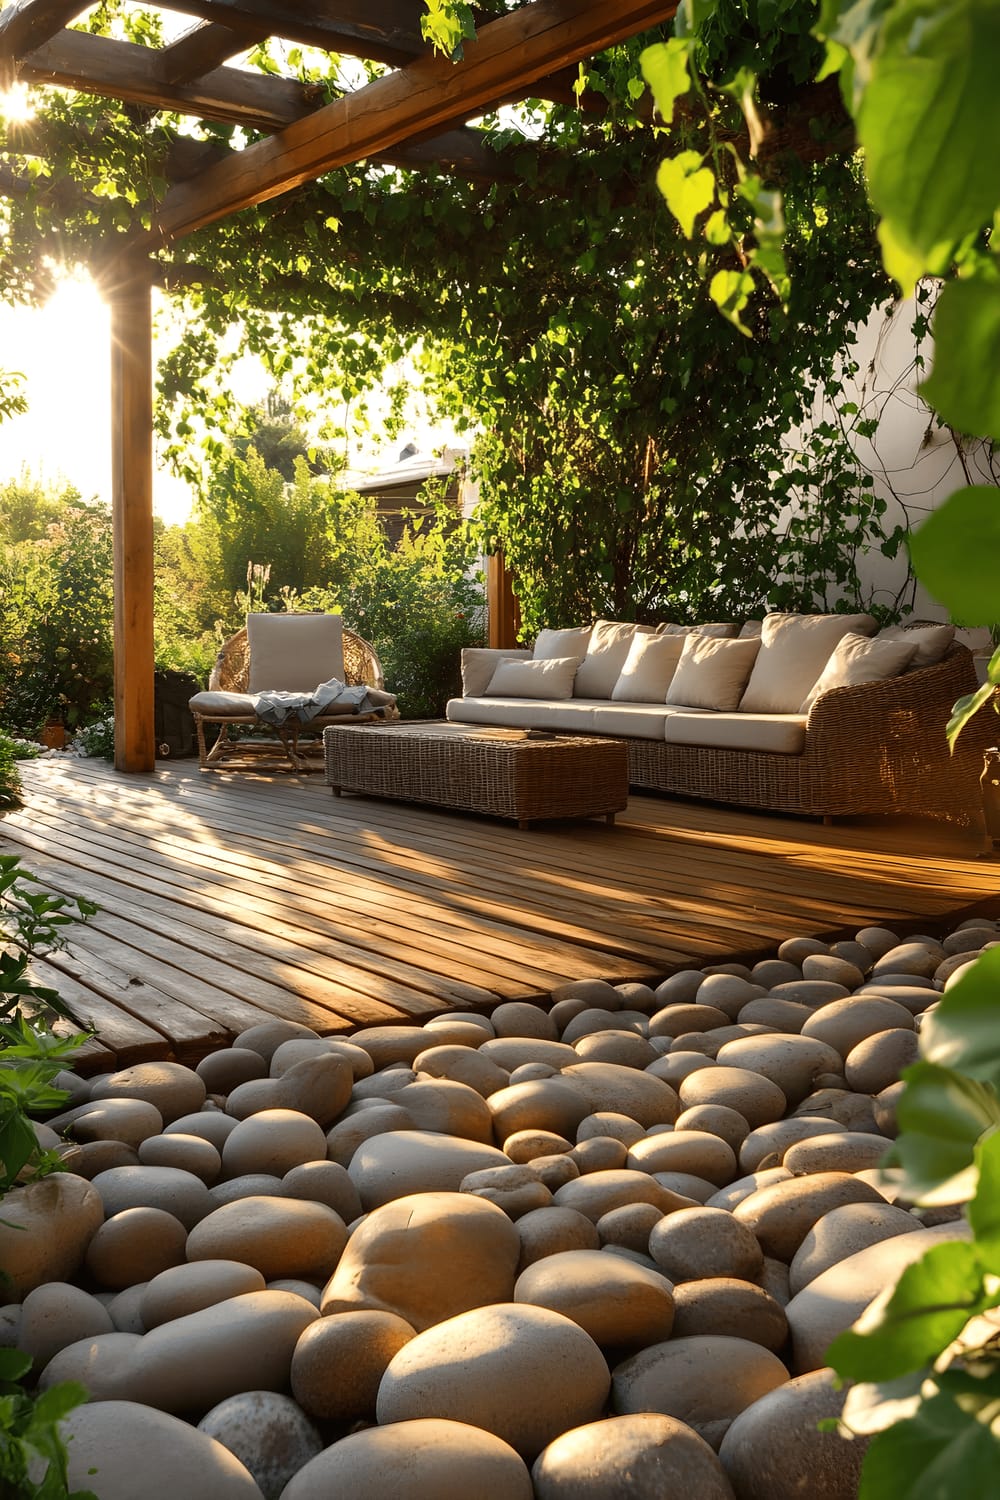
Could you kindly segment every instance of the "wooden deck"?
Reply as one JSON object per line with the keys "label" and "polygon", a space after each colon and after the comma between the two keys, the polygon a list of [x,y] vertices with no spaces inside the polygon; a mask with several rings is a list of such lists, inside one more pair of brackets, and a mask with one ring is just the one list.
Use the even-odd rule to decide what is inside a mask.
{"label": "wooden deck", "polygon": [[982,855],[975,835],[929,822],[866,820],[832,826],[655,797],[635,796],[613,829],[600,822],[548,825],[526,833],[496,821],[358,797],[333,798],[319,777],[199,771],[193,762],[170,764],[149,775],[118,775],[105,763],[64,758],[24,764],[25,806],[0,820],[0,843],[54,891],[90,897],[101,911],[74,930],[68,947],[37,966],[39,978],[57,988],[80,1024],[98,1034],[81,1059],[82,1071],[164,1056],[192,1063],[254,1023],[281,1015],[328,1034],[374,1024],[418,1021],[450,1010],[483,1009],[512,998],[544,1001],[555,986],[577,978],[656,981],[681,968],[765,956],[792,934],[844,935],[873,922],[908,932],[934,930],[976,910],[1000,912],[1000,865]]}

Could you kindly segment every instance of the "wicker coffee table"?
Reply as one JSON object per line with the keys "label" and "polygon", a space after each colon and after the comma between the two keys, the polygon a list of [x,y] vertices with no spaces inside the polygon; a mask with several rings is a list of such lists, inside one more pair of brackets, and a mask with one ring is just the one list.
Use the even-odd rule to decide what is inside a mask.
{"label": "wicker coffee table", "polygon": [[609,738],[543,734],[537,731],[504,730],[434,721],[402,722],[384,724],[329,726],[323,733],[326,779],[335,795],[349,791],[512,819],[522,828],[547,819],[604,817],[610,825],[629,797],[626,742]]}

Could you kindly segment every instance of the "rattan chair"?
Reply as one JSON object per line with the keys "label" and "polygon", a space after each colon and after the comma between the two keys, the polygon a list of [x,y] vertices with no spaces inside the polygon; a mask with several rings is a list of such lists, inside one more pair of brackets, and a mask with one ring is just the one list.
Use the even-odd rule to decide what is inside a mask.
{"label": "rattan chair", "polygon": [[[399,717],[390,694],[385,694],[382,666],[372,645],[345,626],[342,633],[343,663],[331,663],[328,676],[341,675],[347,686],[367,686],[388,700],[375,711],[363,714],[333,706],[304,724],[292,719],[280,726],[269,725],[259,718],[248,690],[252,678],[249,630],[241,629],[223,643],[211,672],[208,690],[192,697],[189,705],[194,721],[202,770],[225,764],[259,766],[262,760],[296,771],[322,769],[322,730],[329,724],[360,723]],[[219,726],[216,740],[210,747],[204,730],[208,724]],[[255,731],[251,734],[230,734],[232,728]]]}

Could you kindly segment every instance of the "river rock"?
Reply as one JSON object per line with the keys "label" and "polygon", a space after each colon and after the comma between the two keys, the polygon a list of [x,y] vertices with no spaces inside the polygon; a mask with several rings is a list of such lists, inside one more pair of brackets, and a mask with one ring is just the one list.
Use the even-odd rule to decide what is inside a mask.
{"label": "river rock", "polygon": [[192,1173],[172,1166],[141,1166],[114,1168],[99,1174],[93,1181],[93,1186],[100,1194],[106,1216],[110,1217],[132,1208],[157,1208],[175,1217],[189,1230],[216,1206],[204,1181]]}
{"label": "river rock", "polygon": [[698,1207],[680,1209],[662,1218],[649,1232],[649,1254],[672,1282],[680,1282],[714,1276],[733,1277],[752,1280],[761,1269],[763,1254],[754,1233],[731,1214],[720,1208]]}
{"label": "river rock", "polygon": [[692,1073],[702,1069],[714,1066],[714,1060],[701,1051],[671,1051],[654,1062],[648,1065],[645,1071],[665,1082],[677,1092],[681,1081]]}
{"label": "river rock", "polygon": [[159,1135],[163,1129],[163,1118],[156,1106],[141,1099],[125,1098],[100,1098],[83,1103],[49,1119],[49,1124],[53,1130],[82,1144],[115,1141],[136,1150],[146,1139]]}
{"label": "river rock", "polygon": [[325,1160],[327,1153],[326,1135],[314,1118],[297,1110],[285,1108],[261,1109],[242,1119],[225,1141],[222,1151],[222,1165],[225,1176],[231,1178],[246,1174],[265,1173],[282,1177],[293,1168],[307,1162]]}
{"label": "river rock", "polygon": [[561,1077],[579,1091],[585,1103],[584,1115],[594,1112],[606,1111],[623,1114],[645,1127],[675,1121],[680,1109],[677,1093],[661,1079],[647,1072],[610,1063],[577,1062],[564,1068]]}
{"label": "river rock", "polygon": [[782,1303],[763,1287],[755,1282],[733,1277],[688,1280],[674,1289],[675,1314],[673,1336],[677,1338],[714,1334],[723,1334],[750,1341],[778,1354],[783,1348],[788,1336],[788,1326]]}
{"label": "river rock", "polygon": [[715,1135],[727,1143],[733,1152],[738,1154],[745,1139],[751,1130],[746,1118],[728,1106],[708,1104],[696,1106],[683,1111],[675,1122],[675,1131],[699,1131]]}
{"label": "river rock", "polygon": [[605,1214],[596,1222],[596,1229],[602,1248],[610,1245],[619,1246],[648,1257],[649,1233],[662,1216],[659,1209],[654,1204],[640,1203],[624,1205]]}
{"label": "river rock", "polygon": [[629,1151],[625,1144],[613,1137],[592,1137],[575,1145],[569,1154],[576,1164],[581,1175],[599,1171],[616,1170],[626,1167]]}
{"label": "river rock", "polygon": [[729,1024],[733,1017],[726,1012],[711,1005],[691,1003],[685,1004],[669,1004],[653,1015],[649,1023],[649,1035],[675,1038],[688,1032],[711,1030]]}
{"label": "river rock", "polygon": [[380,1425],[430,1415],[468,1423],[496,1434],[529,1461],[560,1433],[599,1417],[609,1388],[608,1368],[598,1346],[575,1322],[547,1308],[509,1303],[469,1311],[416,1335],[390,1362],[379,1388],[376,1413]]}
{"label": "river rock", "polygon": [[54,1355],[70,1344],[115,1330],[112,1318],[103,1303],[82,1289],[62,1281],[52,1281],[29,1292],[21,1305],[15,1346],[32,1358],[34,1376],[38,1376]]}
{"label": "river rock", "polygon": [[648,1136],[633,1146],[628,1154],[628,1166],[647,1173],[682,1172],[708,1180],[713,1191],[728,1184],[737,1174],[737,1161],[733,1148],[718,1136],[699,1130],[676,1129],[669,1132]]}
{"label": "river rock", "polygon": [[[709,1104],[725,1105],[743,1115],[752,1129],[782,1116],[786,1107],[786,1098],[781,1088],[761,1073],[732,1063],[699,1070],[691,1074],[680,1083],[678,1094],[684,1108]],[[795,1038],[780,1037],[780,1041],[787,1042]]]}
{"label": "river rock", "polygon": [[163,1134],[147,1138],[138,1148],[139,1162],[143,1165],[178,1167],[199,1177],[210,1187],[222,1172],[222,1159],[218,1149],[202,1137],[175,1132],[171,1134]]}
{"label": "river rock", "polygon": [[257,1052],[269,1065],[278,1047],[286,1041],[297,1039],[319,1040],[318,1033],[306,1026],[296,1022],[280,1019],[276,1019],[259,1023],[236,1036],[232,1046],[248,1048]]}
{"label": "river rock", "polygon": [[651,1203],[665,1214],[680,1208],[693,1206],[690,1200],[661,1186],[650,1174],[637,1170],[619,1169],[591,1173],[566,1183],[553,1194],[556,1205],[577,1210],[595,1223],[606,1213],[625,1204]]}
{"label": "river rock", "polygon": [[832,1210],[817,1221],[805,1236],[789,1267],[790,1289],[793,1296],[827,1270],[869,1246],[902,1234],[908,1234],[921,1229],[920,1221],[905,1210],[886,1203],[851,1203]]}
{"label": "river rock", "polygon": [[347,1310],[372,1309],[395,1313],[419,1331],[480,1305],[510,1300],[520,1249],[518,1230],[504,1212],[493,1204],[466,1193],[427,1192],[396,1199],[372,1211],[352,1233],[344,1254],[322,1295],[323,1316]]}
{"label": "river rock", "polygon": [[354,1083],[354,1073],[348,1060],[333,1052],[321,1052],[294,1065],[277,1077],[249,1081],[234,1088],[226,1100],[226,1112],[241,1120],[277,1110],[295,1111],[309,1117],[325,1129],[333,1123],[348,1103]]}
{"label": "river rock", "polygon": [[859,1094],[844,1088],[825,1086],[819,1087],[796,1107],[793,1113],[796,1117],[803,1116],[825,1117],[843,1125],[848,1129],[874,1133],[876,1129],[872,1097],[866,1094]]}
{"label": "river rock", "polygon": [[236,1119],[217,1109],[206,1109],[182,1116],[164,1127],[163,1135],[171,1135],[177,1133],[201,1138],[210,1142],[220,1154],[226,1140],[239,1123]]}
{"label": "river rock", "polygon": [[[516,1132],[531,1129],[543,1129],[572,1140],[581,1120],[592,1111],[583,1093],[560,1076],[510,1084],[490,1096],[487,1103],[493,1122],[494,1139],[500,1143]],[[578,1057],[572,1049],[568,1049],[574,1062]]]}
{"label": "river rock", "polygon": [[85,1262],[88,1271],[100,1287],[118,1290],[146,1281],[161,1272],[184,1261],[187,1231],[175,1216],[161,1209],[138,1207],[125,1210],[108,1218],[98,1229],[89,1244]]}
{"label": "river rock", "polygon": [[718,1456],[740,1500],[828,1500],[856,1500],[867,1439],[847,1440],[835,1432],[820,1431],[819,1422],[839,1416],[843,1403],[843,1391],[836,1388],[832,1371],[824,1369],[792,1379],[772,1390],[734,1419],[724,1439]]}
{"label": "river rock", "polygon": [[157,1061],[140,1063],[104,1076],[92,1084],[91,1100],[118,1098],[143,1100],[155,1106],[166,1124],[188,1112],[200,1110],[205,1101],[207,1092],[204,1082],[194,1070],[176,1062]]}
{"label": "river rock", "polygon": [[790,1180],[792,1174],[781,1166],[760,1169],[737,1179],[707,1200],[704,1206],[714,1208],[721,1208],[731,1212],[738,1203],[749,1197],[760,1189],[773,1183]]}
{"label": "river rock", "polygon": [[663,1414],[645,1413],[631,1416],[614,1417],[586,1425],[556,1438],[539,1456],[531,1470],[536,1500],[662,1500],[668,1496],[690,1496],[702,1500],[733,1500],[733,1493],[719,1460],[706,1443],[684,1423]]}
{"label": "river rock", "polygon": [[451,1079],[415,1081],[394,1096],[394,1101],[407,1110],[418,1129],[446,1134],[453,1137],[489,1144],[493,1142],[493,1117],[482,1094],[464,1083]]}
{"label": "river rock", "polygon": [[48,1282],[68,1280],[80,1268],[90,1242],[104,1218],[103,1202],[97,1186],[69,1172],[54,1173],[36,1182],[11,1189],[0,1200],[0,1262],[4,1275],[4,1294],[11,1302],[20,1302],[30,1292]]}
{"label": "river rock", "polygon": [[521,1217],[516,1224],[520,1245],[517,1269],[518,1273],[546,1257],[571,1250],[596,1250],[600,1248],[600,1234],[590,1218],[574,1209],[554,1206],[535,1210]]}
{"label": "river rock", "polygon": [[359,1194],[345,1167],[333,1161],[323,1160],[304,1163],[289,1170],[282,1179],[282,1195],[325,1204],[349,1224],[363,1212]]}
{"label": "river rock", "polygon": [[[525,1166],[540,1156],[565,1153],[571,1151],[572,1143],[566,1138],[546,1130],[523,1130],[514,1133],[503,1142],[503,1152],[516,1164]],[[636,1129],[641,1136],[641,1129],[636,1125]]]}
{"label": "river rock", "polygon": [[758,1344],[730,1336],[713,1334],[679,1338],[649,1347],[619,1364],[613,1372],[612,1403],[616,1413],[660,1412],[686,1422],[713,1448],[717,1451],[732,1421],[746,1408],[789,1378],[787,1369],[775,1355]]}
{"label": "river rock", "polygon": [[735,1206],[733,1216],[753,1232],[765,1253],[789,1264],[809,1229],[825,1214],[846,1203],[876,1203],[884,1201],[876,1189],[846,1173],[828,1172],[774,1183],[761,1189]]}
{"label": "river rock", "polygon": [[806,1035],[808,1021],[800,1034],[760,1036],[736,1040],[720,1050],[718,1061],[723,1065],[749,1069],[764,1076],[779,1087],[791,1106],[796,1104],[813,1089],[816,1076],[825,1072],[842,1073],[842,1058],[835,1048]]}
{"label": "river rock", "polygon": [[[751,1000],[762,997],[767,991],[764,986],[739,975],[727,972],[706,972],[706,977],[696,992],[696,1000],[699,1005],[707,1005],[722,1011],[730,1021],[734,1021],[740,1009]],[[701,1029],[696,1027],[691,1030]]]}
{"label": "river rock", "polygon": [[504,1167],[493,1167],[471,1173],[462,1180],[459,1191],[484,1199],[497,1205],[514,1221],[528,1212],[549,1206],[552,1202],[551,1192],[529,1166],[511,1165]]}
{"label": "river rock", "polygon": [[142,1292],[140,1307],[141,1321],[145,1330],[150,1331],[164,1323],[241,1295],[265,1290],[265,1279],[258,1270],[241,1262],[223,1259],[195,1261],[172,1267],[153,1277]]}
{"label": "river rock", "polygon": [[584,1037],[607,1033],[630,1031],[636,1034],[644,1034],[647,1025],[646,1018],[636,1012],[630,1012],[622,1008],[615,1010],[596,1008],[588,1008],[567,1022],[561,1029],[561,1039],[564,1044],[573,1046]]}
{"label": "river rock", "polygon": [[832,1171],[853,1173],[879,1166],[888,1148],[885,1135],[854,1131],[842,1131],[837,1133],[819,1134],[791,1145],[786,1151],[782,1163],[795,1175],[811,1174]]}
{"label": "river rock", "polygon": [[136,1474],[142,1474],[142,1500],[233,1500],[262,1500],[260,1489],[242,1463],[223,1445],[178,1418],[128,1400],[110,1400],[73,1409],[59,1426],[68,1450],[68,1478],[70,1490],[96,1490],[103,1500],[136,1500]]}
{"label": "river rock", "polygon": [[740,1011],[738,1019],[741,1024],[754,1023],[763,1025],[776,1032],[799,1035],[805,1022],[813,1012],[807,1005],[769,995],[750,1002]]}
{"label": "river rock", "polygon": [[296,1400],[308,1415],[319,1421],[350,1423],[374,1418],[378,1387],[390,1360],[417,1332],[410,1324],[393,1313],[373,1309],[341,1312],[322,1317],[305,1329],[296,1346],[291,1365],[291,1387]]}
{"label": "river rock", "polygon": [[617,1112],[609,1111],[596,1111],[583,1119],[577,1128],[576,1139],[577,1144],[588,1139],[609,1137],[619,1140],[628,1147],[644,1136],[644,1128],[628,1116]]}
{"label": "river rock", "polygon": [[286,1193],[283,1179],[272,1174],[262,1173],[252,1173],[239,1176],[214,1185],[209,1191],[213,1202],[213,1207],[217,1207],[253,1196],[276,1197],[293,1196]]}
{"label": "river rock", "polygon": [[139,1156],[133,1148],[115,1140],[99,1140],[78,1145],[73,1148],[72,1173],[91,1181],[100,1173],[121,1166],[139,1166]]}
{"label": "river rock", "polygon": [[385,1500],[387,1478],[390,1474],[393,1500],[463,1500],[474,1495],[496,1500],[532,1500],[531,1478],[525,1463],[507,1443],[480,1428],[460,1422],[430,1418],[357,1432],[328,1447],[295,1476],[283,1493],[282,1500],[329,1500],[332,1495],[350,1496],[352,1500]]}
{"label": "river rock", "polygon": [[430,1077],[450,1079],[465,1084],[486,1098],[508,1085],[509,1073],[489,1057],[470,1047],[434,1045],[417,1055],[414,1064],[415,1070]]}
{"label": "river rock", "polygon": [[333,1054],[349,1061],[355,1081],[370,1076],[375,1070],[370,1054],[345,1037],[325,1037],[313,1039],[291,1039],[280,1044],[272,1056],[269,1071],[271,1077],[280,1077],[299,1063],[323,1054]]}
{"label": "river rock", "polygon": [[581,1061],[592,1062],[604,1062],[636,1069],[644,1068],[659,1055],[654,1046],[643,1036],[618,1030],[582,1037],[573,1046]]}
{"label": "river rock", "polygon": [[907,941],[889,950],[877,959],[872,969],[872,979],[877,981],[887,974],[903,974],[929,977],[945,956],[943,948],[935,942]]}
{"label": "river rock", "polygon": [[348,1239],[347,1228],[340,1216],[323,1204],[293,1199],[261,1196],[245,1198],[219,1207],[200,1222],[187,1238],[187,1260],[236,1260],[257,1269],[267,1280],[296,1276],[321,1282],[330,1276],[339,1261]]}
{"label": "river rock", "polygon": [[504,1002],[494,1008],[490,1016],[496,1037],[530,1037],[558,1041],[557,1027],[550,1014],[537,1005],[527,1002]]}
{"label": "river rock", "polygon": [[64,1347],[52,1356],[39,1377],[38,1386],[41,1391],[66,1381],[77,1381],[83,1386],[92,1400],[99,1402],[126,1399],[131,1393],[131,1359],[142,1342],[142,1334],[122,1331],[115,1331],[84,1338]]}
{"label": "river rock", "polygon": [[356,1114],[345,1115],[326,1134],[326,1157],[348,1168],[358,1147],[367,1141],[381,1134],[415,1129],[412,1119],[403,1108],[389,1102],[373,1101],[372,1106]]}
{"label": "river rock", "polygon": [[462,1180],[471,1173],[491,1167],[510,1166],[510,1160],[498,1149],[484,1143],[459,1139],[420,1130],[376,1135],[359,1146],[352,1157],[348,1169],[366,1211],[415,1193],[458,1191]]}
{"label": "river rock", "polygon": [[845,1078],[850,1090],[875,1095],[898,1081],[904,1068],[917,1061],[919,1056],[919,1042],[917,1032],[911,1028],[893,1028],[861,1040],[848,1054],[845,1063]]}
{"label": "river rock", "polygon": [[798,1116],[768,1123],[749,1133],[740,1148],[739,1159],[740,1169],[747,1174],[758,1172],[766,1162],[782,1165],[785,1153],[790,1146],[814,1136],[846,1131],[847,1126],[820,1116]]}
{"label": "river rock", "polygon": [[802,1034],[824,1042],[835,1049],[844,1060],[862,1040],[890,1029],[913,1029],[913,1016],[907,1007],[885,998],[855,995],[820,1008],[804,1025]]}
{"label": "river rock", "polygon": [[226,1399],[207,1412],[196,1429],[223,1445],[243,1464],[256,1482],[265,1500],[279,1500],[285,1487],[298,1471],[325,1448],[323,1438],[296,1403],[284,1394],[268,1391],[249,1391]]}
{"label": "river rock", "polygon": [[670,1284],[661,1274],[619,1257],[611,1264],[599,1250],[573,1250],[551,1255],[533,1264],[520,1274],[514,1286],[514,1301],[552,1309],[580,1325],[602,1348],[638,1348],[669,1338],[673,1322],[673,1303]]}
{"label": "river rock", "polygon": [[362,1106],[389,1099],[406,1087],[416,1081],[416,1073],[413,1068],[400,1063],[385,1067],[355,1082],[352,1088],[350,1104],[344,1112],[346,1118]]}
{"label": "river rock", "polygon": [[268,1065],[260,1053],[250,1048],[233,1046],[211,1053],[197,1064],[196,1071],[204,1083],[209,1094],[225,1096],[241,1084],[266,1077],[268,1073]]}
{"label": "river rock", "polygon": [[851,991],[863,983],[865,975],[861,968],[855,963],[831,953],[819,955],[810,955],[804,958],[801,966],[803,978],[807,980],[822,980],[843,986],[846,990]]}

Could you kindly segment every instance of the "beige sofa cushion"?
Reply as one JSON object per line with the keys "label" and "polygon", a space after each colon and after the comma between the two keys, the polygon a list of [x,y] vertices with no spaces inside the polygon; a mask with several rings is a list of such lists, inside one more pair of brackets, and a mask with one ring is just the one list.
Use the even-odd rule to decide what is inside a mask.
{"label": "beige sofa cushion", "polygon": [[532,653],[529,649],[473,648],[462,648],[461,661],[462,691],[464,696],[479,696],[485,691],[500,659],[520,659],[527,660],[532,658]]}
{"label": "beige sofa cushion", "polygon": [[806,717],[802,715],[753,715],[740,712],[726,713],[695,713],[677,709],[669,712],[664,731],[665,742],[672,744],[795,755],[803,752],[806,735]]}
{"label": "beige sofa cushion", "polygon": [[856,686],[897,676],[912,662],[917,650],[917,643],[904,640],[870,639],[857,633],[848,633],[838,643],[818,679],[802,704],[799,712],[808,713],[815,701],[825,693],[837,688]]}
{"label": "beige sofa cushion", "polygon": [[578,669],[573,696],[598,699],[609,699],[628,656],[632,642],[637,634],[653,634],[652,627],[637,626],[633,623],[598,620],[593,626],[586,654]]}
{"label": "beige sofa cushion", "polygon": [[691,634],[698,634],[716,637],[728,638],[737,637],[738,629],[734,623],[726,622],[710,622],[701,624],[689,625],[666,623],[658,626],[658,633],[664,635],[676,635],[685,636]]}
{"label": "beige sofa cushion", "polygon": [[849,632],[870,636],[877,624],[870,615],[808,615],[775,613],[764,618],[760,640],[760,650],[739,707],[741,711],[767,714],[796,713],[816,682],[838,642]]}
{"label": "beige sofa cushion", "polygon": [[246,617],[250,655],[250,667],[247,691],[252,694],[270,690],[309,693],[319,685],[344,676],[343,624],[341,615],[321,613],[281,614],[251,613]]}
{"label": "beige sofa cushion", "polygon": [[609,736],[659,741],[663,740],[665,721],[672,711],[663,703],[605,703],[593,702],[592,707],[592,724],[595,732]]}
{"label": "beige sofa cushion", "polygon": [[955,637],[955,627],[950,624],[936,624],[908,628],[899,625],[886,627],[877,634],[876,640],[908,641],[917,648],[907,670],[935,665],[943,659]]}
{"label": "beige sofa cushion", "polygon": [[448,721],[518,728],[536,728],[552,732],[567,732],[587,735],[594,731],[595,704],[584,700],[542,701],[513,698],[478,697],[449,700],[446,709]]}
{"label": "beige sofa cushion", "polygon": [[591,634],[591,626],[587,626],[561,629],[544,629],[537,635],[532,654],[535,659],[544,659],[573,657],[581,662],[586,653]]}
{"label": "beige sofa cushion", "polygon": [[563,700],[573,696],[573,685],[578,665],[576,657],[525,660],[510,658],[501,658],[483,694],[488,697],[525,698],[536,700]]}
{"label": "beige sofa cushion", "polygon": [[676,669],[686,637],[675,635],[664,635],[643,633],[634,635],[626,659],[610,694],[614,701],[664,704],[668,687]]}
{"label": "beige sofa cushion", "polygon": [[678,665],[667,691],[666,704],[723,711],[735,710],[738,706],[758,652],[759,642],[753,639],[744,640],[693,634],[686,637]]}

